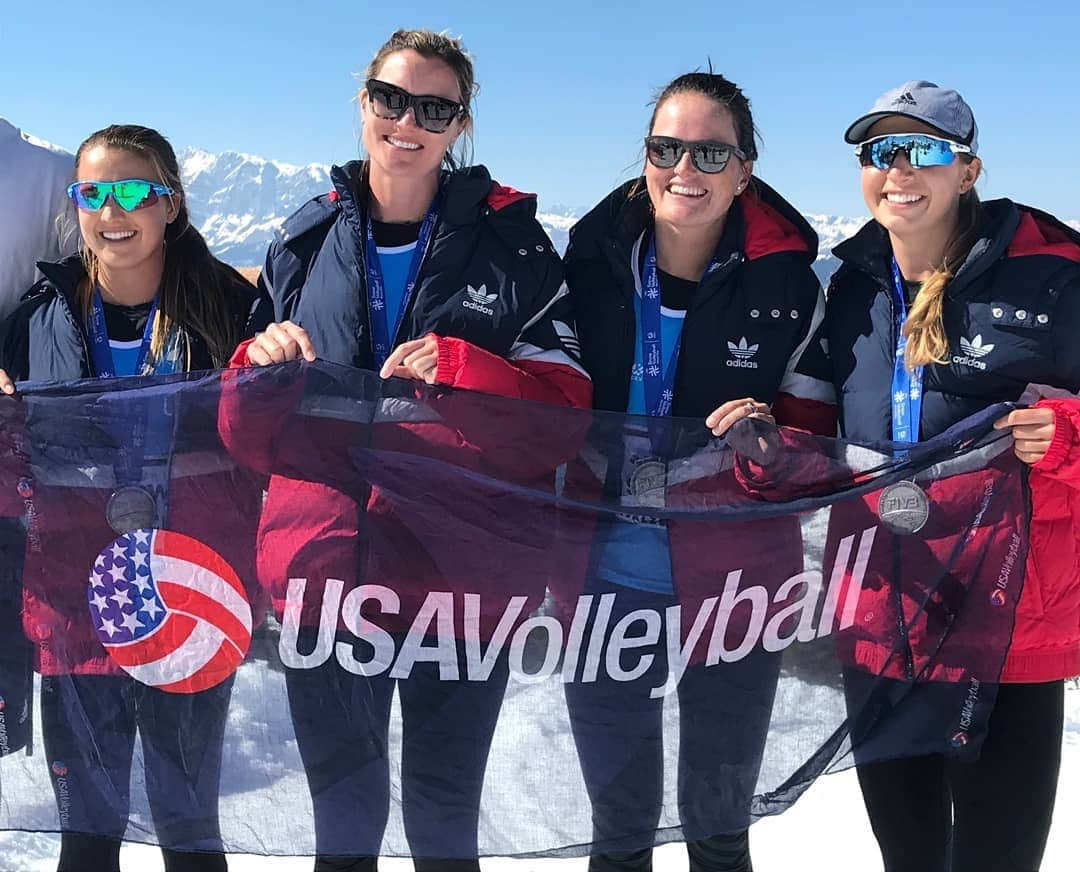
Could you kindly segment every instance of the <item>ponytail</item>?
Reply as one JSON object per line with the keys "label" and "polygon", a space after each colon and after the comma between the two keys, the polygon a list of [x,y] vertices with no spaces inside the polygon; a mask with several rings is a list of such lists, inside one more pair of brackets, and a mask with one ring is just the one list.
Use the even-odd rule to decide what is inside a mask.
{"label": "ponytail", "polygon": [[909,371],[932,363],[945,364],[948,360],[948,339],[945,332],[943,313],[944,290],[976,241],[979,228],[980,202],[977,194],[973,188],[960,196],[958,225],[946,249],[943,263],[921,285],[907,315],[902,332],[906,340],[905,365]]}

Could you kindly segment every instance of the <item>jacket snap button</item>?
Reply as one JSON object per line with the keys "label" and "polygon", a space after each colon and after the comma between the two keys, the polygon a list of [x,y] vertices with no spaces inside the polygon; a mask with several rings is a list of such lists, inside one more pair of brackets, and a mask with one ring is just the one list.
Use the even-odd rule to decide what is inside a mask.
{"label": "jacket snap button", "polygon": [[779,309],[775,309],[771,310],[771,317],[775,318],[779,318],[781,313]]}
{"label": "jacket snap button", "polygon": [[522,256],[524,256],[528,254],[527,249],[522,248],[518,250],[518,254]]}
{"label": "jacket snap button", "polygon": [[751,309],[749,315],[750,313],[751,318],[758,318],[760,314],[759,310],[755,308],[756,309]]}
{"label": "jacket snap button", "polygon": [[1039,314],[1036,319],[1039,324],[1047,324],[1049,320],[1048,314]]}
{"label": "jacket snap button", "polygon": [[1018,309],[1015,313],[1015,317],[1019,320],[1024,320],[1027,316],[1026,310]]}
{"label": "jacket snap button", "polygon": [[799,315],[798,311],[793,309],[792,311],[791,309],[790,315],[791,319],[798,319]]}
{"label": "jacket snap button", "polygon": [[535,245],[535,250],[542,253],[544,250],[544,246],[539,244]]}
{"label": "jacket snap button", "polygon": [[994,307],[992,310],[993,317],[997,318],[1001,318],[1003,315],[1003,309],[999,307]]}

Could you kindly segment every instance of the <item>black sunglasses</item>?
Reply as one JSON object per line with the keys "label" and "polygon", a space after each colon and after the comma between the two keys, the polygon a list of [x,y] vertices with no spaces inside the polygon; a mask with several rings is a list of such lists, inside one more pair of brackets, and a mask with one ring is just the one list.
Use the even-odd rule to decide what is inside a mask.
{"label": "black sunglasses", "polygon": [[747,155],[736,146],[712,140],[690,141],[664,136],[648,136],[645,140],[646,155],[650,163],[661,169],[669,169],[677,165],[685,152],[689,150],[693,165],[701,172],[711,174],[723,172],[733,154],[741,160],[747,160]]}
{"label": "black sunglasses", "polygon": [[427,131],[434,133],[444,133],[457,117],[467,115],[467,108],[460,103],[443,97],[432,95],[414,95],[396,86],[374,79],[369,79],[366,83],[366,87],[373,111],[379,118],[399,120],[411,106],[417,124]]}

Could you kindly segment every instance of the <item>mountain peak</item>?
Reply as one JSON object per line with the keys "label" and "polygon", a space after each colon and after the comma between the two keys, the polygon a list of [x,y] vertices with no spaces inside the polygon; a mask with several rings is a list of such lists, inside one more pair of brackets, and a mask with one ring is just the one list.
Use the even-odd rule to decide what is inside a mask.
{"label": "mountain peak", "polygon": [[302,166],[273,161],[259,156],[231,150],[217,153],[198,148],[185,148],[177,155],[193,221],[215,255],[236,266],[261,264],[274,233],[288,216],[310,199],[331,189],[330,165],[314,163]]}

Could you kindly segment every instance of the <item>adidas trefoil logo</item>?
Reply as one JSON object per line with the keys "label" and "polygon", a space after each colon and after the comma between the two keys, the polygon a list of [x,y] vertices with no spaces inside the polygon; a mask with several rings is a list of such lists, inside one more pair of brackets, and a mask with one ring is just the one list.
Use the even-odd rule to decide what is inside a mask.
{"label": "adidas trefoil logo", "polygon": [[490,316],[494,316],[494,311],[491,305],[498,297],[497,293],[487,293],[485,283],[478,288],[474,288],[470,285],[466,285],[465,291],[466,297],[462,302],[462,306],[469,309],[483,313]]}
{"label": "adidas trefoil logo", "polygon": [[994,350],[995,344],[983,344],[981,335],[977,335],[971,340],[961,336],[959,343],[962,354],[953,356],[952,363],[964,365],[983,370],[987,368],[986,363],[981,360]]}
{"label": "adidas trefoil logo", "polygon": [[726,343],[732,358],[726,361],[727,367],[758,369],[758,363],[752,359],[759,350],[759,344],[748,344],[747,339],[743,335],[737,344],[731,340]]}
{"label": "adidas trefoil logo", "polygon": [[976,335],[973,340],[969,340],[964,337],[960,337],[960,345],[961,349],[964,353],[976,358],[981,358],[985,356],[993,350],[995,346],[992,344],[983,344],[981,335]]}
{"label": "adidas trefoil logo", "polygon": [[475,289],[470,285],[466,285],[466,294],[473,300],[482,304],[490,304],[498,297],[497,293],[488,294],[486,291],[486,285],[481,285],[479,289]]}
{"label": "adidas trefoil logo", "polygon": [[742,337],[737,345],[729,340],[727,344],[730,352],[736,357],[742,359],[751,358],[758,352],[759,344],[748,345],[745,337]]}
{"label": "adidas trefoil logo", "polygon": [[917,105],[917,101],[913,97],[910,92],[905,92],[893,101],[892,105]]}

